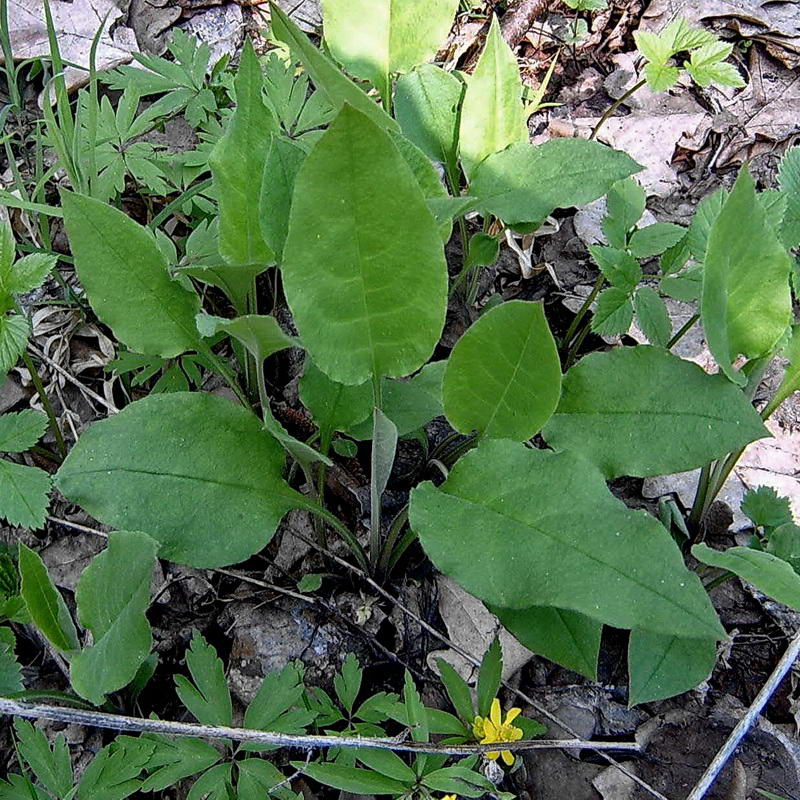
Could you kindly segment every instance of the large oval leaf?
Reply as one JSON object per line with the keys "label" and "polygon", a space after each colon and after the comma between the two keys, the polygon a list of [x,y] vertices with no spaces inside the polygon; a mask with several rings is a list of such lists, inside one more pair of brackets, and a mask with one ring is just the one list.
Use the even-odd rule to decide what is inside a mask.
{"label": "large oval leaf", "polygon": [[443,385],[443,397],[446,416],[453,426],[463,434],[475,430],[488,437],[525,441],[539,431],[555,410],[559,399],[561,383],[561,369],[556,345],[545,317],[542,303],[511,301],[502,304],[489,311],[470,327],[457,343],[448,362]]}
{"label": "large oval leaf", "polygon": [[588,355],[566,373],[559,407],[544,431],[543,436],[554,448],[580,452],[600,467],[608,479],[624,475],[644,477],[692,470],[769,434],[759,416],[741,392],[721,375],[708,375],[698,366],[659,348],[639,346]]}
{"label": "large oval leaf", "polygon": [[602,473],[587,462],[571,454],[542,451],[504,440],[487,440],[457,463],[446,482],[439,489],[426,482],[412,491],[410,523],[436,567],[488,604],[514,610],[542,604],[572,610],[612,625],[694,637],[723,638],[725,634],[698,578],[685,567],[679,550],[660,523],[645,512],[631,510],[609,493]]}
{"label": "large oval leaf", "polygon": [[477,166],[488,156],[503,150],[511,144],[517,142],[527,142],[529,137],[524,106],[522,99],[522,82],[516,57],[503,38],[497,18],[494,15],[484,48],[472,75],[467,77],[467,87],[464,97],[460,125],[460,155],[467,175],[471,178]]}
{"label": "large oval leaf", "polygon": [[303,342],[317,366],[331,378],[345,384],[360,384],[374,376],[402,377],[416,371],[431,355],[443,328],[447,295],[447,275],[442,240],[415,177],[387,134],[359,112],[347,106],[320,140],[300,170],[296,183],[283,266],[284,288]]}
{"label": "large oval leaf", "polygon": [[197,347],[199,336],[195,326],[195,316],[200,307],[199,297],[170,278],[167,262],[151,233],[120,211],[98,200],[66,191],[61,192],[64,220],[80,281],[97,316],[112,329],[119,340],[135,351],[170,358]]}
{"label": "large oval leaf", "polygon": [[146,531],[161,544],[159,556],[198,567],[214,567],[242,561],[266,545],[286,511],[303,503],[303,497],[289,488],[283,479],[284,453],[277,441],[265,432],[256,416],[225,399],[202,393],[157,394],[133,403],[117,415],[95,424],[81,437],[60,468],[56,480],[60,491],[102,522],[121,528]]}
{"label": "large oval leaf", "polygon": [[766,355],[772,351],[792,321],[792,302],[789,281],[791,259],[767,218],[756,194],[754,182],[747,169],[743,168],[710,231],[704,267],[701,309],[703,324],[709,347],[721,369],[730,379],[742,385],[746,382],[746,376],[733,368],[733,362],[740,355],[754,358]]}
{"label": "large oval leaf", "polygon": [[489,156],[478,168],[470,185],[470,194],[478,196],[482,210],[495,215],[508,224],[543,221],[553,210],[591,202],[606,194],[614,183],[638,171],[643,168],[626,154],[596,142],[579,139],[554,139],[536,147],[526,142],[514,144],[501,152]]}
{"label": "large oval leaf", "polygon": [[432,58],[445,41],[457,11],[458,0],[322,0],[325,40],[335,58],[353,74],[371,81],[384,98],[388,98],[391,90],[391,74],[406,71]]}

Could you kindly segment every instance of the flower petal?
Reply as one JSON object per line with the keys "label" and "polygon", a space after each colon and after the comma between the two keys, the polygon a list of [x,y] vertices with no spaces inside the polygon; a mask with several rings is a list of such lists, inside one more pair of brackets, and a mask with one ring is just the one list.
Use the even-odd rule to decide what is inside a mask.
{"label": "flower petal", "polygon": [[501,708],[499,699],[495,698],[492,702],[490,712],[490,718],[492,722],[498,728],[500,727],[502,722],[501,716]]}
{"label": "flower petal", "polygon": [[485,754],[486,757],[491,760],[497,760],[500,755],[500,752],[496,752],[492,751]]}
{"label": "flower petal", "polygon": [[509,766],[513,765],[515,759],[513,754],[509,751],[502,751],[501,755],[503,760],[505,764]]}
{"label": "flower petal", "polygon": [[516,717],[521,714],[521,709],[514,707],[509,710],[506,715],[505,722],[506,725],[510,725]]}

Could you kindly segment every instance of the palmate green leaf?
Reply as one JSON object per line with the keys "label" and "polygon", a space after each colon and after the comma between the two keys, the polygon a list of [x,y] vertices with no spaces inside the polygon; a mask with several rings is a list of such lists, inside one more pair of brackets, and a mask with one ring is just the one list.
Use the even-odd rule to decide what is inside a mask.
{"label": "palmate green leaf", "polygon": [[406,71],[432,58],[444,43],[454,19],[458,6],[458,0],[322,0],[325,40],[333,56],[354,75],[371,81],[385,100],[391,96],[391,74]]}
{"label": "palmate green leaf", "polygon": [[221,566],[244,560],[267,544],[283,515],[292,507],[304,507],[306,501],[283,480],[284,453],[276,440],[264,431],[258,417],[227,400],[204,393],[177,393],[151,396],[131,404],[119,414],[95,424],[79,439],[56,475],[59,491],[103,522],[122,529],[145,530],[160,543],[160,557],[201,567]]}
{"label": "palmate green leaf", "polygon": [[69,676],[73,687],[78,694],[96,705],[101,705],[108,693],[123,688],[131,682],[152,648],[152,634],[145,613],[150,601],[150,588],[158,544],[144,533],[117,531],[110,536],[106,550],[96,556],[80,577],[76,592],[79,619],[82,625],[92,633],[94,643],[72,658]]}
{"label": "palmate green leaf", "polygon": [[123,800],[138,791],[141,785],[139,777],[153,753],[156,745],[145,739],[137,739],[130,737],[121,737],[101,750],[86,769],[79,783],[77,795],[78,800]]}
{"label": "palmate green leaf", "polygon": [[629,690],[629,706],[668,698],[690,690],[709,677],[716,662],[716,640],[709,638],[691,638],[672,636],[634,629],[631,633],[628,652]]}
{"label": "palmate green leaf", "polygon": [[641,287],[634,296],[633,304],[638,324],[650,343],[657,346],[666,347],[670,339],[672,331],[672,326],[669,314],[665,303],[658,293],[650,287]]}
{"label": "palmate green leaf", "polygon": [[[477,168],[487,157],[504,150],[513,143],[527,143],[529,137],[525,108],[522,98],[522,82],[516,58],[502,35],[497,17],[493,16],[486,43],[472,75],[466,77],[467,85],[461,112],[459,143],[461,160],[468,178],[472,180]],[[530,216],[521,221],[531,221]]]}
{"label": "palmate green leaf", "polygon": [[[237,800],[263,800],[271,796],[269,792],[272,788],[284,782],[287,778],[272,763],[258,758],[248,758],[237,762],[239,776],[237,784]],[[282,790],[286,793],[278,796],[298,797],[288,787]]]}
{"label": "palmate green leaf", "polygon": [[451,73],[433,65],[425,64],[402,76],[397,82],[395,93],[395,114],[404,134],[431,159],[452,167],[457,160],[459,128],[459,111],[465,88],[464,84]]}
{"label": "palmate green leaf", "polygon": [[787,199],[787,205],[780,231],[783,244],[788,248],[794,248],[800,245],[800,147],[796,146],[789,150],[781,160],[778,171],[778,179],[780,187]]}
{"label": "palmate green leaf", "polygon": [[741,392],[721,375],[708,375],[698,366],[657,347],[637,346],[590,354],[569,370],[564,379],[561,402],[542,434],[551,446],[581,454],[598,466],[608,479],[625,475],[644,477],[692,470],[738,449],[755,440],[769,435],[758,414]]}
{"label": "palmate green leaf", "polygon": [[64,219],[78,274],[92,307],[99,318],[112,328],[118,339],[131,349],[140,352],[171,358],[196,348],[200,338],[193,319],[200,309],[199,297],[169,277],[167,261],[149,231],[115,208],[90,197],[61,191]]}
{"label": "palmate green leaf", "polygon": [[232,298],[241,312],[244,308],[244,299],[254,276],[265,270],[268,265],[275,260],[275,255],[263,238],[260,220],[260,208],[261,182],[268,156],[272,134],[278,132],[278,125],[272,113],[264,103],[262,98],[263,78],[260,65],[249,38],[242,52],[240,66],[235,81],[237,107],[229,119],[225,133],[212,151],[209,160],[220,210],[219,251],[230,267],[224,273],[235,294]]}
{"label": "palmate green leaf", "polygon": [[30,332],[30,325],[26,317],[20,314],[12,314],[8,315],[0,315],[0,377],[4,377],[16,363],[25,350]]}
{"label": "palmate green leaf", "polygon": [[31,409],[27,409],[17,413],[7,413],[0,415],[0,452],[13,453],[24,452],[34,446],[43,435],[47,427],[48,421],[45,414]]}
{"label": "palmate green leaf", "polygon": [[287,235],[292,199],[296,177],[306,157],[306,152],[291,140],[283,136],[273,135],[264,170],[259,203],[259,217],[262,235],[280,264]]}
{"label": "palmate green leaf", "polygon": [[141,786],[142,792],[155,792],[164,790],[181,780],[210,768],[220,760],[221,754],[213,745],[200,739],[175,737],[153,736],[151,740],[155,743],[155,749],[146,767],[150,773]]}
{"label": "palmate green leaf", "polygon": [[[299,705],[304,691],[303,670],[295,664],[291,663],[279,670],[273,671],[266,675],[256,695],[250,703],[245,713],[244,722],[245,727],[261,730],[285,730],[275,724],[285,713],[295,705]],[[264,749],[263,746],[255,745],[251,746],[245,745],[243,749]],[[309,712],[311,719],[314,713]]]}
{"label": "palmate green leaf", "polygon": [[746,547],[738,546],[722,551],[713,550],[703,543],[692,547],[692,555],[704,564],[728,570],[774,599],[796,610],[800,610],[800,577],[789,563],[768,552],[759,551]]}
{"label": "palmate green leaf", "polygon": [[382,795],[392,795],[399,796],[404,794],[408,788],[407,784],[368,769],[364,769],[339,765],[335,763],[312,763],[307,765],[303,762],[296,762],[292,764],[297,768],[302,768],[305,775],[322,784],[337,789],[357,794]]}
{"label": "palmate green leaf", "polygon": [[[346,107],[317,144],[298,174],[283,265],[284,289],[302,340],[316,365],[331,378],[345,384],[360,384],[373,377],[409,375],[427,361],[439,339],[446,311],[447,275],[443,246],[435,220],[426,206],[416,179],[388,135],[357,110]],[[317,234],[308,236],[308,224],[313,224]],[[313,280],[309,280],[309,265],[314,265]],[[384,220],[393,220],[387,229]]]}
{"label": "palmate green leaf", "polygon": [[765,213],[757,199],[754,182],[747,169],[743,167],[731,192],[711,229],[705,261],[701,309],[702,321],[709,348],[725,375],[742,386],[747,378],[732,366],[738,355],[754,358],[768,355],[784,335],[792,320],[792,303],[789,282],[791,260],[772,227],[766,221]]}
{"label": "palmate green leaf", "polygon": [[367,116],[374,124],[385,130],[399,131],[399,126],[396,121],[371,99],[336,66],[326,55],[322,53],[294,23],[277,3],[270,0],[271,22],[273,36],[288,45],[306,69],[317,87],[335,109],[340,110],[347,104]]}
{"label": "palmate green leaf", "polygon": [[18,774],[12,773],[8,775],[8,782],[0,780],[0,800],[52,800],[51,796],[46,793],[41,787],[37,787],[30,779]]}
{"label": "palmate green leaf", "polygon": [[481,209],[498,217],[508,224],[540,222],[557,208],[564,208],[591,202],[602,196],[618,181],[643,168],[626,154],[594,141],[563,139],[554,139],[537,146],[524,142],[519,142],[498,153],[489,156],[476,171],[470,185],[470,193],[478,198]]}
{"label": "palmate green leaf", "polygon": [[486,440],[460,460],[439,489],[426,482],[411,491],[410,521],[429,557],[439,569],[489,605],[518,610],[537,604],[573,610],[620,628],[639,628],[678,635],[714,638],[726,636],[698,579],[685,567],[680,552],[661,524],[647,513],[629,509],[608,491],[603,474],[575,454],[546,452],[503,441]]}
{"label": "palmate green leaf", "polygon": [[560,396],[561,372],[557,348],[545,317],[543,304],[520,301],[508,301],[497,306],[480,317],[458,341],[448,361],[443,384],[443,397],[446,416],[455,429],[465,434],[475,430],[488,437],[526,441],[541,429],[555,410]]}
{"label": "palmate green leaf", "polygon": [[334,677],[334,685],[337,696],[341,704],[348,714],[352,714],[355,701],[360,691],[363,672],[358,660],[353,653],[349,653],[344,662],[341,669]]}
{"label": "palmate green leaf", "polygon": [[25,601],[33,623],[56,648],[63,652],[74,652],[79,646],[77,632],[73,621],[62,597],[51,581],[46,568],[39,555],[20,542],[18,564],[21,580],[21,595]]}
{"label": "palmate green leaf", "polygon": [[205,337],[213,336],[222,331],[238,341],[260,362],[277,352],[286,348],[300,346],[297,340],[285,334],[274,317],[263,315],[245,315],[230,319],[199,313],[196,319],[199,332]]}
{"label": "palmate green leaf", "polygon": [[491,606],[490,610],[498,617],[508,631],[526,648],[592,680],[597,680],[597,666],[603,625],[598,621],[578,612],[558,608],[537,606],[515,610]]}
{"label": "palmate green leaf", "polygon": [[199,722],[209,725],[228,726],[232,725],[232,703],[223,664],[214,647],[208,644],[199,632],[195,630],[190,647],[186,654],[186,662],[192,681],[179,674],[174,675],[177,693],[181,701]]}
{"label": "palmate green leaf", "polygon": [[15,719],[14,728],[17,739],[17,747],[22,760],[30,767],[40,784],[58,798],[66,797],[73,788],[73,773],[69,750],[64,734],[58,734],[51,746],[43,732],[35,727],[26,720]]}
{"label": "palmate green leaf", "polygon": [[222,763],[214,766],[198,778],[186,796],[186,800],[230,800],[232,788],[232,763]]}

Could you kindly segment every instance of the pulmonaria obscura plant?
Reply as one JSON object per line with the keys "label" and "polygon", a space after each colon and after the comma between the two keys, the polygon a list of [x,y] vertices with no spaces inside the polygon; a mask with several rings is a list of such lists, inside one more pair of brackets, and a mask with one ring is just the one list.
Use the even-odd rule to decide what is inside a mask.
{"label": "pulmonaria obscura plant", "polygon": [[[706,589],[732,573],[799,609],[798,528],[790,518],[762,528],[750,546],[717,551],[700,542],[703,519],[745,446],[770,434],[763,423],[800,384],[800,331],[792,315],[792,249],[800,246],[800,149],[788,152],[780,168],[780,189],[759,192],[746,166],[731,187],[703,200],[689,228],[661,223],[639,228],[647,198],[634,177],[643,168],[625,153],[580,137],[530,144],[520,72],[494,18],[473,74],[462,76],[429,63],[446,37],[459,0],[408,0],[401,14],[392,3],[324,0],[326,52],[316,47],[275,3],[271,4],[271,34],[304,70],[299,78],[274,54],[262,63],[248,42],[232,81],[216,75],[212,92],[185,62],[178,77],[138,75],[126,88],[128,104],[153,81],[176,97],[208,133],[189,174],[202,182],[170,204],[205,216],[179,250],[159,229],[163,214],[143,226],[106,201],[120,186],[116,150],[102,164],[116,179],[86,180],[74,169],[60,207],[79,279],[93,311],[128,351],[164,364],[191,358],[228,382],[232,398],[201,391],[164,391],[137,400],[82,433],[54,477],[57,491],[114,531],[77,586],[79,632],[37,555],[23,547],[18,555],[21,587],[31,618],[69,663],[73,690],[96,706],[146,673],[153,641],[145,614],[155,557],[200,569],[239,563],[266,548],[287,511],[301,509],[315,517],[319,542],[341,536],[359,569],[384,581],[416,540],[435,567],[483,602],[518,640],[537,653],[594,679],[604,625],[629,630],[630,703],[639,703],[683,692],[707,678],[725,634]],[[565,335],[553,336],[543,303],[516,299],[488,305],[451,348],[442,341],[449,299],[481,265],[493,262],[505,231],[535,232],[553,212],[607,197],[606,245],[591,249],[602,276]],[[653,89],[674,85],[677,54],[690,53],[685,68],[697,82],[736,83],[727,45],[680,22],[658,37],[638,37]],[[382,765],[384,794],[482,792],[479,775],[454,786],[420,755],[413,766],[368,753],[349,764],[311,765],[306,774],[350,791],[380,791],[362,774]],[[488,756],[512,764],[511,744],[523,735],[517,708],[502,716],[496,690],[479,698],[477,714],[468,692],[441,668],[459,717],[441,733],[498,746]],[[677,526],[625,505],[607,485],[623,475],[640,478],[702,469],[695,505]],[[402,437],[417,437],[428,448],[425,425],[442,415],[454,433],[428,453],[436,471],[412,488],[406,504],[387,519],[383,499]],[[345,523],[326,502],[326,471],[338,456],[357,453],[369,441],[370,484],[367,525]],[[290,347],[305,354],[298,396],[315,425],[313,436],[296,438],[274,416],[264,362]],[[210,701],[199,674],[224,697],[215,724],[230,724],[215,655],[199,640],[187,658],[197,687],[179,686],[183,701],[199,720]],[[720,371],[712,375],[672,352],[677,341],[699,321]],[[650,343],[580,355],[588,333],[625,333],[635,316]],[[384,703],[377,718],[398,720],[429,741],[415,689],[408,681],[402,707]],[[782,384],[760,412],[750,402],[768,364],[781,354],[788,362]],[[663,296],[678,296],[697,305],[691,325],[674,332]],[[464,266],[449,271],[444,251],[457,228]],[[321,701],[317,708],[359,726],[374,720]],[[207,755],[215,779],[232,786],[238,773]],[[659,278],[646,284],[641,260],[660,257]],[[131,129],[106,113],[103,124],[116,125],[121,149]],[[466,214],[477,215],[484,229],[469,238]],[[113,574],[125,591],[100,596]],[[235,354],[235,367],[220,354],[223,347]],[[214,117],[218,101],[232,107]],[[5,320],[16,318],[9,298]]]}

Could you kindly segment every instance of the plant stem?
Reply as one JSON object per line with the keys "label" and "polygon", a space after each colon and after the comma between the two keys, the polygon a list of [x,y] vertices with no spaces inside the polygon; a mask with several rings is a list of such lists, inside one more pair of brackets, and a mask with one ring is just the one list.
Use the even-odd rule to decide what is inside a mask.
{"label": "plant stem", "polygon": [[42,404],[44,410],[48,418],[49,426],[54,436],[57,448],[63,460],[67,455],[67,447],[61,431],[51,403],[46,393],[43,383],[35,365],[26,349],[22,354],[23,362],[31,375],[31,379]]}
{"label": "plant stem", "polygon": [[597,136],[601,128],[604,124],[632,95],[646,84],[646,79],[642,79],[627,91],[609,107],[592,130],[588,140],[594,140]]}
{"label": "plant stem", "polygon": [[369,561],[362,545],[355,536],[337,517],[317,503],[310,500],[303,503],[303,508],[321,519],[328,524],[341,535],[356,557],[359,565],[364,571],[369,571]]}
{"label": "plant stem", "polygon": [[566,357],[564,365],[564,371],[566,372],[572,365],[584,341],[591,329],[591,324],[587,321],[580,333],[576,338]]}
{"label": "plant stem", "polygon": [[670,349],[678,343],[700,319],[700,313],[693,315],[672,337],[667,344],[667,349]]}
{"label": "plant stem", "polygon": [[712,467],[714,462],[710,462],[702,467],[697,489],[695,495],[689,517],[689,523],[695,527],[699,524],[705,505],[706,498],[708,493],[711,476]]}
{"label": "plant stem", "polygon": [[378,415],[376,413],[382,409],[382,391],[380,375],[373,375],[373,395],[374,399],[372,452],[370,482],[370,522],[369,559],[374,572],[377,571],[381,550],[382,531],[381,526],[381,506],[382,498],[378,483],[375,452]]}
{"label": "plant stem", "polygon": [[568,351],[573,338],[580,324],[590,309],[592,304],[602,288],[605,278],[604,274],[600,273],[591,291],[578,311],[575,317],[569,327],[562,341],[562,352]]}
{"label": "plant stem", "polygon": [[207,358],[233,391],[245,407],[250,408],[250,402],[246,394],[239,384],[234,374],[221,358],[215,354],[211,348],[203,342],[198,345],[198,351]]}

